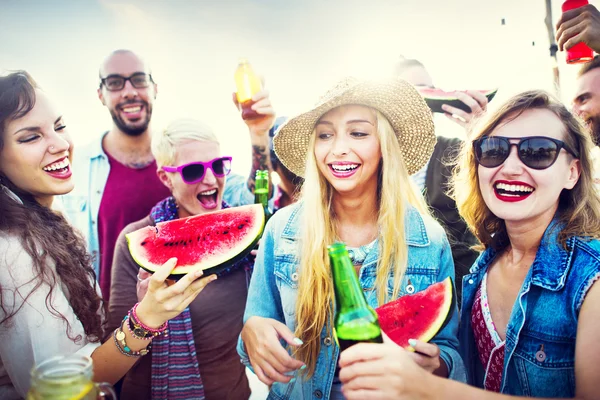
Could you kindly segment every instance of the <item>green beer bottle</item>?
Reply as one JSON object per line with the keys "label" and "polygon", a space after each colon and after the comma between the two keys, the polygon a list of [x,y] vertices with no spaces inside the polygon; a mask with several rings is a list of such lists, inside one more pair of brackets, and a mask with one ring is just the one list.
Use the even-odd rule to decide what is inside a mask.
{"label": "green beer bottle", "polygon": [[349,257],[348,252],[344,243],[335,243],[328,248],[333,278],[336,303],[336,312],[334,323],[336,338],[341,351],[359,342],[366,342],[383,343],[382,336],[377,316],[374,310],[367,304],[354,267]]}
{"label": "green beer bottle", "polygon": [[270,218],[272,214],[269,208],[268,203],[268,185],[269,179],[268,170],[257,170],[255,177],[255,204],[262,204],[264,210],[265,216],[265,222]]}

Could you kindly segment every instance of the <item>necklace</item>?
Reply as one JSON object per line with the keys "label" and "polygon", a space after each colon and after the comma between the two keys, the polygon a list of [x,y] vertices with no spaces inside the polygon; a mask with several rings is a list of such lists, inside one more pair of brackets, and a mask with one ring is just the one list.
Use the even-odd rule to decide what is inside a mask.
{"label": "necklace", "polygon": [[377,238],[373,241],[365,245],[358,247],[349,247],[347,248],[350,259],[353,265],[362,265],[377,241]]}

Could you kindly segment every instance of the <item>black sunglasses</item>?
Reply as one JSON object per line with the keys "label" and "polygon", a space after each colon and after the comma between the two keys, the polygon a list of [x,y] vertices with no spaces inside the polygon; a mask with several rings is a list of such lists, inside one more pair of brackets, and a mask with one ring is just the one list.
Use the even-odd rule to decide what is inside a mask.
{"label": "black sunglasses", "polygon": [[143,72],[133,73],[130,77],[126,77],[119,75],[110,75],[104,78],[101,78],[101,85],[104,85],[108,91],[118,91],[123,89],[125,85],[126,81],[130,81],[131,85],[135,88],[141,89],[149,87],[150,83],[154,83],[151,74],[141,73]]}
{"label": "black sunglasses", "polygon": [[[487,168],[494,168],[499,166],[505,162],[509,155],[512,146],[517,146],[517,153],[519,158],[523,164],[530,168],[539,170],[547,168],[554,164],[562,148],[576,158],[580,157],[562,141],[552,138],[540,136],[535,136],[523,138],[514,138],[495,136],[485,136],[473,141],[473,147],[478,164]],[[518,140],[518,143],[511,143],[510,140]]]}

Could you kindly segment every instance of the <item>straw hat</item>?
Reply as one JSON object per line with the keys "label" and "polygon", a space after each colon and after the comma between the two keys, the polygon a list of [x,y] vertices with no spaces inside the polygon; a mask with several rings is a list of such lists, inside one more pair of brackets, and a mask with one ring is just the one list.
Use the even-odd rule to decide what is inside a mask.
{"label": "straw hat", "polygon": [[292,172],[300,177],[304,175],[309,139],[317,122],[325,113],[339,106],[354,104],[364,105],[380,111],[388,120],[396,133],[407,170],[410,176],[421,169],[428,161],[433,151],[436,140],[433,121],[431,111],[417,90],[410,84],[405,81],[395,78],[377,82],[373,81],[361,81],[354,78],[346,78],[337,84],[324,95],[313,109],[289,120],[281,126],[274,138],[274,149],[281,162]]}

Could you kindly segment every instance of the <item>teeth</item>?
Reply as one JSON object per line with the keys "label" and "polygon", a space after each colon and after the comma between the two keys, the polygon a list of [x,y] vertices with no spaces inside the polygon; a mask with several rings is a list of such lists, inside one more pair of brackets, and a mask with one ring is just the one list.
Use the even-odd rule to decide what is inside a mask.
{"label": "teeth", "polygon": [[65,168],[71,164],[69,164],[69,160],[70,159],[66,158],[65,159],[59,162],[51,164],[43,168],[46,171],[53,171]]}
{"label": "teeth", "polygon": [[337,164],[332,164],[332,168],[337,171],[345,171],[352,170],[358,168],[358,164],[345,164],[341,165]]}
{"label": "teeth", "polygon": [[205,196],[212,195],[216,193],[216,189],[211,189],[213,190],[209,190],[204,192],[199,193],[199,195]]}
{"label": "teeth", "polygon": [[141,108],[140,106],[136,106],[134,107],[126,107],[122,109],[124,111],[128,113],[140,112]]}
{"label": "teeth", "polygon": [[522,185],[510,185],[503,183],[498,183],[495,188],[509,192],[522,192],[529,193],[533,192],[534,189],[530,187]]}

